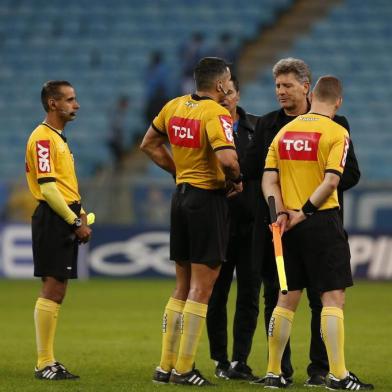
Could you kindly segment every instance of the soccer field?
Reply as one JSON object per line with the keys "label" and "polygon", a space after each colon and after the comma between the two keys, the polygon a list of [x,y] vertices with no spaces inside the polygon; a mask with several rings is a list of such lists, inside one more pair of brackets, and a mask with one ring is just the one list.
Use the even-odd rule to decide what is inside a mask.
{"label": "soccer field", "polygon": [[[34,380],[33,373],[35,358],[35,347],[33,321],[33,308],[40,285],[39,281],[18,281],[0,280],[1,315],[0,320],[0,391],[41,391],[76,391],[80,392],[95,391],[176,391],[184,389],[177,386],[151,384],[151,375],[160,358],[161,316],[168,297],[173,287],[173,280],[92,280],[84,282],[72,281],[69,287],[69,292],[60,312],[55,351],[57,359],[63,362],[73,372],[81,376],[80,381],[67,381],[51,382]],[[371,283],[359,282],[347,292],[345,317],[346,327],[346,360],[348,367],[366,381],[374,383],[377,391],[392,391],[392,316],[391,283]],[[291,390],[309,390],[301,386],[306,377],[305,371],[308,359],[309,331],[310,327],[308,308],[304,297],[302,304],[295,317],[292,339],[293,362],[295,367],[294,386]],[[257,390],[261,387],[243,382],[218,380],[213,378],[214,364],[209,358],[207,337],[204,331],[197,356],[197,367],[208,377],[218,385],[213,391],[247,391]],[[262,317],[259,322],[249,363],[256,375],[264,375],[266,367],[266,341],[262,326]],[[235,283],[230,299],[229,313],[231,321],[235,288]]]}

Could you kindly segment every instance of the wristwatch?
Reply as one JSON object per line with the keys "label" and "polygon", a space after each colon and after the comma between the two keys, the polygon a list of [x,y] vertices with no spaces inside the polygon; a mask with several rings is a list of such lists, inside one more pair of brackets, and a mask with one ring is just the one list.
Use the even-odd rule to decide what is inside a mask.
{"label": "wristwatch", "polygon": [[81,227],[83,223],[81,219],[82,218],[75,218],[74,222],[72,226],[73,229],[77,229]]}

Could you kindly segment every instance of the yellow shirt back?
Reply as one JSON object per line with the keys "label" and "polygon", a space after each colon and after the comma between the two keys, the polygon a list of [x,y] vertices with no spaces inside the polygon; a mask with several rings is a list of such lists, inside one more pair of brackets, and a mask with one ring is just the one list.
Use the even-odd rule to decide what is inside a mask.
{"label": "yellow shirt back", "polygon": [[[323,180],[326,172],[331,172],[340,176],[343,172],[349,146],[349,135],[346,129],[325,116],[313,113],[309,113],[298,117],[283,127],[275,137],[269,149],[264,170],[278,170],[284,206],[288,209],[300,209]],[[321,210],[339,207],[336,190],[319,209]]]}
{"label": "yellow shirt back", "polygon": [[27,143],[26,154],[26,175],[29,188],[34,197],[38,200],[44,200],[38,184],[55,180],[58,188],[67,203],[79,202],[81,198],[78,189],[78,184],[76,176],[73,157],[68,145],[56,131],[44,124],[40,124],[31,134]]}
{"label": "yellow shirt back", "polygon": [[155,130],[168,136],[171,147],[176,168],[176,184],[187,183],[205,189],[220,189],[225,187],[225,176],[216,157],[214,151],[227,148],[235,149],[232,126],[232,120],[228,111],[212,99],[195,95],[186,95],[169,101],[154,120],[152,125]]}

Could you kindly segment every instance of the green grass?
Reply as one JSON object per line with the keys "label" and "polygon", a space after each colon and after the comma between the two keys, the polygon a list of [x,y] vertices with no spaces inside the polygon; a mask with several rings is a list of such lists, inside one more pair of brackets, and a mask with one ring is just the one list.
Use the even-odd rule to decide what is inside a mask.
{"label": "green grass", "polygon": [[[180,391],[180,386],[156,385],[151,383],[152,372],[160,358],[161,316],[164,306],[173,287],[173,280],[92,280],[85,282],[71,282],[66,300],[61,309],[56,340],[56,357],[82,378],[78,381],[49,382],[34,380],[32,371],[35,361],[35,346],[33,322],[33,308],[40,286],[40,281],[18,281],[0,280],[0,391],[12,392],[47,391],[66,392],[111,391]],[[392,318],[391,283],[364,283],[358,283],[347,293],[345,317],[346,329],[346,360],[348,367],[365,380],[375,384],[377,391],[392,391]],[[309,311],[304,297],[303,302],[295,317],[292,340],[293,362],[295,369],[294,390],[303,391],[308,389],[301,387],[306,377],[305,369],[308,363],[309,329]],[[214,364],[209,358],[207,336],[204,332],[197,356],[197,365],[205,375],[218,384],[214,391],[251,391],[261,387],[240,382],[213,380]],[[249,362],[256,375],[264,375],[266,367],[266,342],[260,317]],[[231,321],[235,289],[234,284],[230,300],[230,317]]]}

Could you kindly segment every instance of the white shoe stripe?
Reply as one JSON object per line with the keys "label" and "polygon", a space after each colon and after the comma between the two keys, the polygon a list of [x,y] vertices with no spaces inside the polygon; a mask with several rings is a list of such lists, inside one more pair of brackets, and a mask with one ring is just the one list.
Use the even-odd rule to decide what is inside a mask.
{"label": "white shoe stripe", "polygon": [[45,379],[50,372],[51,374],[51,370],[48,369],[42,373],[42,374]]}
{"label": "white shoe stripe", "polygon": [[193,383],[194,378],[198,376],[194,375],[188,380]]}
{"label": "white shoe stripe", "polygon": [[56,375],[56,373],[54,373],[48,378],[53,379]]}
{"label": "white shoe stripe", "polygon": [[354,384],[355,386],[355,383],[352,383],[354,382],[350,380],[346,387],[346,389],[351,389],[351,386]]}
{"label": "white shoe stripe", "polygon": [[203,384],[205,382],[203,381],[205,380],[201,379],[198,384],[199,386]]}
{"label": "white shoe stripe", "polygon": [[193,384],[197,384],[199,382],[200,378],[200,377],[197,376],[192,382]]}

